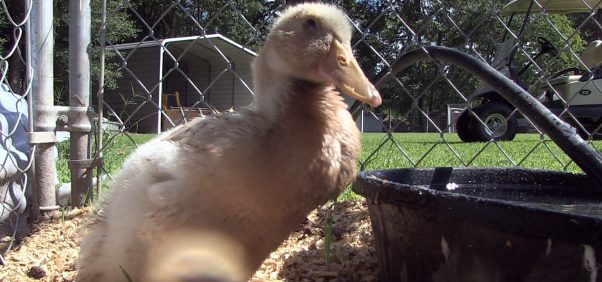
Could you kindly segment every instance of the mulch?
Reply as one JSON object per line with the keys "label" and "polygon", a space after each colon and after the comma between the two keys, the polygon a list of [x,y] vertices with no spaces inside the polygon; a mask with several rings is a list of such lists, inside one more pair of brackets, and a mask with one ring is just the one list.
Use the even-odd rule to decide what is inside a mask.
{"label": "mulch", "polygon": [[[254,275],[252,281],[277,281],[377,281],[377,263],[373,237],[366,204],[364,200],[329,203],[309,213],[306,221],[300,224],[298,230],[293,233],[266,259],[261,267]],[[89,211],[88,209],[74,209],[63,213],[57,212],[48,220],[35,226],[32,233],[18,242],[5,258],[7,266],[0,266],[0,281],[74,281],[77,272],[75,263],[78,255],[80,238],[80,227]]]}

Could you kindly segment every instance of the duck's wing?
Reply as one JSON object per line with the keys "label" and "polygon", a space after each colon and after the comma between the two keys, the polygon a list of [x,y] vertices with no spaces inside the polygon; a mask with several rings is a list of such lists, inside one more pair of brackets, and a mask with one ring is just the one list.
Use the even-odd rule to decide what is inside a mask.
{"label": "duck's wing", "polygon": [[238,112],[226,112],[215,115],[195,119],[188,123],[180,126],[160,137],[160,141],[174,142],[192,152],[198,152],[217,153],[226,151],[235,146],[250,146],[252,142],[256,142],[265,132],[268,126],[266,120],[262,116],[251,109],[243,109]]}

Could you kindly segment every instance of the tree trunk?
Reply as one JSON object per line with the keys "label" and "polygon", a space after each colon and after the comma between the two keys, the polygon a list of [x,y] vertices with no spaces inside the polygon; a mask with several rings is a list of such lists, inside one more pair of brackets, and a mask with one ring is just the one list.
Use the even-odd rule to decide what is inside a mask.
{"label": "tree trunk", "polygon": [[177,35],[179,36],[177,29],[178,29],[178,21],[176,11],[172,10],[171,10],[169,18],[170,20],[168,27],[167,26],[168,32],[168,36],[169,38],[173,38]]}

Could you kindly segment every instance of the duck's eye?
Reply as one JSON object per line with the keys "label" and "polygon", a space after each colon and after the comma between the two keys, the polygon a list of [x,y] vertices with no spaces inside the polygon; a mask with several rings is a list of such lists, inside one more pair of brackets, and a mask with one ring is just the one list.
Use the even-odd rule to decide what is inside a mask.
{"label": "duck's eye", "polygon": [[305,30],[309,32],[313,32],[317,30],[318,26],[318,24],[316,20],[312,18],[310,18],[306,20],[303,25]]}
{"label": "duck's eye", "polygon": [[343,56],[339,55],[337,59],[340,65],[345,66],[349,65],[348,64],[347,59]]}

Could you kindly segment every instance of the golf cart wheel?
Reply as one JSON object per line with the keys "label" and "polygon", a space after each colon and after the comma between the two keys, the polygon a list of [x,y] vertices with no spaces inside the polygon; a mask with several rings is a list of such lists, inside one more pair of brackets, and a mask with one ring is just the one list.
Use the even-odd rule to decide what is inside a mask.
{"label": "golf cart wheel", "polygon": [[513,108],[506,104],[498,102],[489,102],[475,109],[475,112],[479,117],[483,123],[482,123],[475,119],[471,123],[471,128],[475,137],[479,141],[500,140],[504,141],[513,140],[517,132],[518,123],[515,117],[508,118],[513,111]]}
{"label": "golf cart wheel", "polygon": [[477,141],[476,138],[469,125],[471,123],[471,119],[474,119],[467,110],[464,110],[460,115],[456,121],[456,131],[460,139],[464,142],[473,142]]}

